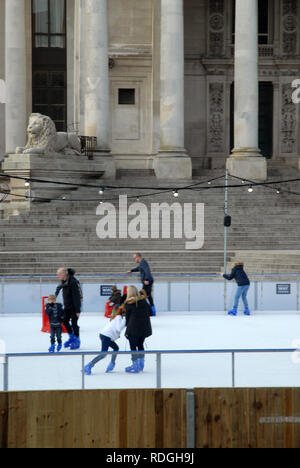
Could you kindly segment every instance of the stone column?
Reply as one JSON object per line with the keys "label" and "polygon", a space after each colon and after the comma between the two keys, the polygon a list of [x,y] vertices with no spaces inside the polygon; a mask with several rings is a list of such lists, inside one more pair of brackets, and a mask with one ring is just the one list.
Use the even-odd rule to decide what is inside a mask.
{"label": "stone column", "polygon": [[107,7],[107,0],[85,0],[85,7],[85,88],[85,132],[86,136],[96,136],[98,140],[98,149],[105,152],[109,151],[110,132],[109,71],[108,44]]}
{"label": "stone column", "polygon": [[230,157],[227,162],[227,167],[230,173],[239,177],[258,181],[267,179],[267,166],[266,159],[262,156],[258,147],[258,139],[259,129],[258,125],[259,113],[259,89],[258,66],[258,0],[236,0],[236,16],[235,47],[235,79],[234,140],[234,149]]}
{"label": "stone column", "polygon": [[25,0],[6,0],[5,11],[5,70],[6,92],[5,140],[6,152],[8,154],[16,152],[16,148],[20,146],[25,146],[26,142],[26,126],[27,122],[26,103],[26,47],[25,24]]}
{"label": "stone column", "polygon": [[191,160],[188,156],[184,146],[184,31],[183,0],[161,0],[161,37],[160,60],[161,68],[160,73],[161,77],[160,84],[161,88],[160,97],[160,125],[161,129],[160,142],[160,151],[154,162],[154,168],[158,178],[181,179],[191,178],[192,174],[192,167]]}

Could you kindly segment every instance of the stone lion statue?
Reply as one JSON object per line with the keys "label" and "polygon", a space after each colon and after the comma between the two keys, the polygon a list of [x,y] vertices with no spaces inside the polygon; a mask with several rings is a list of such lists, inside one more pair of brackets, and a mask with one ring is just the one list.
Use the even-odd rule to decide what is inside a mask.
{"label": "stone lion statue", "polygon": [[81,141],[75,133],[71,133],[57,132],[54,123],[50,117],[37,113],[30,115],[27,131],[28,139],[26,147],[19,147],[15,150],[17,154],[26,154],[30,153],[48,155],[81,155]]}

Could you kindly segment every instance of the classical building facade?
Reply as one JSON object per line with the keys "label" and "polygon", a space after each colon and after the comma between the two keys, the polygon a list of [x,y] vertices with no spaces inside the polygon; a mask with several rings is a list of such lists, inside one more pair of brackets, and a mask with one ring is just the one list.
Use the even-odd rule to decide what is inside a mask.
{"label": "classical building facade", "polygon": [[5,87],[0,105],[0,155],[14,152],[16,147],[25,145],[27,117],[33,112],[50,115],[59,131],[75,131],[82,135],[97,136],[99,150],[110,154],[119,169],[154,169],[162,179],[180,174],[183,179],[191,177],[191,166],[197,174],[203,169],[223,168],[231,154],[231,170],[235,172],[235,164],[239,159],[259,162],[271,159],[299,169],[300,140],[299,123],[299,107],[292,102],[292,82],[300,77],[300,0],[0,0],[0,90]]}

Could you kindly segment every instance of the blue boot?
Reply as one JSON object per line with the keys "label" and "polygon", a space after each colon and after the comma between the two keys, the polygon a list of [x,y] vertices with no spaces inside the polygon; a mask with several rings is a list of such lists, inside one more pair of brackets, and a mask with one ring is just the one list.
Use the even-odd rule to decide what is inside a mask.
{"label": "blue boot", "polygon": [[69,340],[64,344],[64,348],[70,348],[73,342],[74,342],[75,337],[72,333],[70,336],[69,334]]}
{"label": "blue boot", "polygon": [[81,341],[80,343],[80,338],[78,337],[74,337],[74,341],[71,344],[70,349],[72,350],[76,350],[80,349]]}
{"label": "blue boot", "polygon": [[144,369],[145,363],[145,359],[143,358],[139,358],[141,359],[138,359],[139,369],[141,373]]}
{"label": "blue boot", "polygon": [[250,310],[247,308],[246,310],[245,308],[244,315],[249,316],[251,315]]}
{"label": "blue boot", "polygon": [[111,362],[110,363],[107,368],[106,371],[106,373],[109,373],[113,371],[115,367],[115,363]]}
{"label": "blue boot", "polygon": [[139,365],[138,360],[137,360],[133,361],[133,362],[132,366],[127,367],[125,370],[125,372],[130,373],[138,373],[140,372],[140,368]]}
{"label": "blue boot", "polygon": [[53,354],[55,351],[55,344],[52,344],[49,349],[50,350],[48,350],[50,354]]}
{"label": "blue boot", "polygon": [[93,365],[89,364],[85,366],[84,371],[85,375],[89,376],[92,375],[92,366]]}
{"label": "blue boot", "polygon": [[228,315],[231,315],[236,316],[237,314],[237,308],[234,308],[228,312]]}
{"label": "blue boot", "polygon": [[59,353],[60,352],[62,348],[62,344],[60,344],[62,343],[58,344],[57,349],[57,353]]}
{"label": "blue boot", "polygon": [[157,312],[155,306],[154,305],[151,307],[152,311],[152,316],[156,316],[157,314]]}

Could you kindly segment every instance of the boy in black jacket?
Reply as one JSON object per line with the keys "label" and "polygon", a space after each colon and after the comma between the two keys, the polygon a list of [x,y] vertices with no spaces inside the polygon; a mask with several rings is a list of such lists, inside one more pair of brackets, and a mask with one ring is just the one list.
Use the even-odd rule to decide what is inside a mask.
{"label": "boy in black jacket", "polygon": [[229,281],[235,279],[238,286],[235,298],[234,306],[232,310],[227,314],[236,316],[238,309],[239,301],[241,297],[244,303],[245,309],[244,314],[250,316],[249,304],[248,306],[247,296],[250,286],[250,282],[248,277],[244,270],[244,263],[240,262],[233,263],[233,268],[231,274],[224,274],[223,277]]}
{"label": "boy in black jacket", "polygon": [[49,349],[50,354],[55,352],[55,347],[56,337],[58,343],[57,352],[60,352],[62,348],[62,323],[65,317],[63,308],[62,304],[56,302],[56,295],[50,295],[48,299],[48,303],[45,310],[46,314],[49,318],[51,330],[51,345]]}

